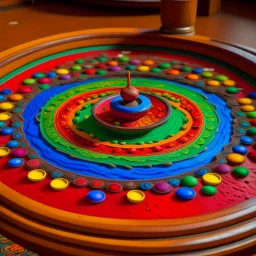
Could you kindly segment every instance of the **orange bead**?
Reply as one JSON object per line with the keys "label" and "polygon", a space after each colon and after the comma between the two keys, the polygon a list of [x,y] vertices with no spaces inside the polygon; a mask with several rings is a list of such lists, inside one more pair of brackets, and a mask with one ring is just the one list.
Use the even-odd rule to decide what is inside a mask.
{"label": "orange bead", "polygon": [[173,75],[179,75],[180,73],[180,71],[175,69],[171,69],[167,71],[166,74]]}
{"label": "orange bead", "polygon": [[108,65],[111,66],[118,66],[118,62],[114,60],[112,60],[108,62]]}
{"label": "orange bead", "polygon": [[198,75],[194,74],[189,74],[185,76],[187,77],[186,78],[190,80],[198,80],[199,76],[198,78]]}
{"label": "orange bead", "polygon": [[19,101],[23,99],[23,95],[21,94],[13,94],[8,96],[9,100],[14,101]]}
{"label": "orange bead", "polygon": [[143,61],[143,64],[147,66],[151,66],[154,65],[154,61],[152,60],[147,60]]}

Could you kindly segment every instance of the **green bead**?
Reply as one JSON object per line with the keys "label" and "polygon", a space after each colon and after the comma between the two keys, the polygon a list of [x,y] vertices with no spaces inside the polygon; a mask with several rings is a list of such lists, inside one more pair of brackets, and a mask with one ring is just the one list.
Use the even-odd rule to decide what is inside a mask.
{"label": "green bead", "polygon": [[246,168],[242,166],[238,166],[240,167],[235,167],[232,172],[235,176],[241,177],[245,177],[248,176],[249,172],[250,171]]}
{"label": "green bead", "polygon": [[215,78],[215,80],[222,82],[228,80],[229,78],[227,76],[223,75],[217,75]]}
{"label": "green bead", "polygon": [[157,67],[151,69],[152,74],[153,73],[160,73],[161,71],[161,69],[159,68],[155,68]]}
{"label": "green bead", "polygon": [[144,145],[146,143],[143,141],[141,141],[136,144],[140,145]]}
{"label": "green bead", "polygon": [[184,124],[188,122],[188,118],[186,118],[185,115],[182,119],[182,123]]}
{"label": "green bead", "polygon": [[134,65],[128,65],[126,68],[126,70],[131,70],[131,71],[136,69],[136,66]]}
{"label": "green bead", "polygon": [[256,118],[256,111],[251,111],[253,112],[248,112],[247,115],[247,117],[251,119]]}
{"label": "green bead", "polygon": [[118,60],[121,62],[127,62],[131,59],[127,56],[121,56],[123,57],[119,57]]}
{"label": "green bead", "polygon": [[84,100],[89,101],[92,99],[89,97]]}
{"label": "green bead", "polygon": [[72,120],[74,124],[78,124],[79,122],[79,117],[74,117],[76,118],[72,118],[74,119]]}
{"label": "green bead", "polygon": [[98,61],[95,59],[91,59],[90,58],[89,62],[93,63]]}
{"label": "green bead", "polygon": [[45,77],[45,74],[41,73],[37,73],[34,75],[32,75],[36,78],[41,78]]}
{"label": "green bead", "polygon": [[116,144],[118,144],[118,140],[112,140],[111,143]]}
{"label": "green bead", "polygon": [[83,59],[79,59],[74,62],[78,64],[83,64],[84,62],[84,60]]}
{"label": "green bead", "polygon": [[117,122],[117,121],[113,123],[115,126],[120,126],[120,122]]}
{"label": "green bead", "polygon": [[75,65],[71,67],[72,70],[77,71],[81,70],[82,68],[82,67],[78,65]]}
{"label": "green bead", "polygon": [[94,99],[98,98],[98,95],[95,95],[91,96],[92,99]]}
{"label": "green bead", "polygon": [[24,80],[23,79],[23,83],[27,85],[31,85],[35,83],[36,81],[36,80],[32,78],[29,78]]}
{"label": "green bead", "polygon": [[180,183],[181,183],[182,186],[189,187],[193,187],[197,185],[198,183],[197,177],[196,179],[194,176],[186,176],[182,178]]}
{"label": "green bead", "polygon": [[249,135],[254,135],[252,136],[256,135],[256,127],[251,127],[253,128],[249,128],[247,131],[248,136]]}
{"label": "green bead", "polygon": [[100,62],[106,62],[107,60],[107,58],[103,56],[99,56],[101,57],[97,57],[97,60]]}
{"label": "green bead", "polygon": [[227,93],[231,94],[235,94],[239,91],[238,88],[234,87],[228,87],[226,90]]}
{"label": "green bead", "polygon": [[236,115],[239,117],[244,117],[245,115],[245,113],[243,112],[236,112]]}
{"label": "green bead", "polygon": [[84,118],[84,120],[88,120],[90,116],[89,115],[85,115]]}
{"label": "green bead", "polygon": [[106,95],[105,93],[102,93],[98,96],[103,97],[107,96]]}
{"label": "green bead", "polygon": [[180,130],[184,130],[188,127],[186,125],[182,125],[180,128]]}
{"label": "green bead", "polygon": [[126,143],[127,142],[123,141],[119,143],[122,145],[126,145]]}
{"label": "green bead", "polygon": [[192,70],[192,68],[188,66],[183,66],[181,69],[182,72],[191,72]]}
{"label": "green bead", "polygon": [[178,61],[174,60],[170,62],[172,63],[171,64],[175,65],[178,64]]}
{"label": "green bead", "polygon": [[158,68],[163,69],[167,69],[171,67],[171,64],[167,63],[160,63],[160,66],[159,64]]}
{"label": "green bead", "polygon": [[50,88],[50,85],[48,84],[41,84],[38,86],[40,90],[46,90]]}
{"label": "green bead", "polygon": [[212,72],[205,71],[201,73],[201,76],[205,78],[209,78],[213,77],[213,76]]}
{"label": "green bead", "polygon": [[149,144],[153,144],[155,142],[151,141],[146,142]]}
{"label": "green bead", "polygon": [[217,188],[213,186],[203,186],[201,190],[202,193],[208,195],[213,195],[217,193]]}
{"label": "green bead", "polygon": [[102,69],[100,69],[96,71],[96,74],[101,75],[105,75],[106,73],[106,71]]}
{"label": "green bead", "polygon": [[242,127],[246,128],[251,126],[249,122],[243,121],[239,123]]}

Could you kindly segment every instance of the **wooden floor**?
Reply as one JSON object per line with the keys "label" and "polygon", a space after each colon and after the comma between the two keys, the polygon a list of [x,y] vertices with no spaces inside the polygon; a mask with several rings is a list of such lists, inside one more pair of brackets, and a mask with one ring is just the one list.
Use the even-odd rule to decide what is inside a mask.
{"label": "wooden floor", "polygon": [[[0,10],[0,29],[1,33],[0,40],[0,51],[4,50],[22,43],[43,37],[65,32],[80,30],[91,28],[112,27],[129,27],[152,28],[156,29],[160,27],[160,23],[159,10],[148,10],[120,9],[92,6],[68,2],[61,2],[52,1],[33,6],[29,5],[8,9],[4,9]],[[209,17],[198,17],[196,23],[196,31],[198,35],[208,36],[218,40],[222,40],[251,47],[256,49],[256,0],[223,0],[222,12],[217,15]],[[17,21],[19,24],[9,24],[13,21]]]}

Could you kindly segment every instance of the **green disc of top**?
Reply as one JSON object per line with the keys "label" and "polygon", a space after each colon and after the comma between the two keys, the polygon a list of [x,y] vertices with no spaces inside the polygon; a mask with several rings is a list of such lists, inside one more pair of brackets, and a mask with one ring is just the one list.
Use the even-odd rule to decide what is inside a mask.
{"label": "green disc of top", "polygon": [[74,62],[78,64],[83,64],[84,62],[84,60],[83,59],[79,59]]}
{"label": "green disc of top", "polygon": [[36,80],[32,78],[28,78],[28,79],[23,80],[23,84],[27,85],[31,85],[35,83],[36,81]]}
{"label": "green disc of top", "polygon": [[192,70],[192,68],[188,66],[183,66],[181,69],[182,72],[191,72]]}
{"label": "green disc of top", "polygon": [[136,66],[134,65],[128,65],[126,68],[126,70],[131,70],[131,71],[136,69]]}
{"label": "green disc of top", "polygon": [[235,176],[241,177],[245,177],[248,176],[249,172],[250,171],[246,168],[242,166],[238,166],[240,167],[235,167],[232,172]]}
{"label": "green disc of top", "polygon": [[107,60],[107,58],[103,56],[99,56],[98,58],[97,56],[97,60],[100,62],[106,62]]}
{"label": "green disc of top", "polygon": [[38,86],[40,90],[46,90],[50,88],[50,85],[48,84],[41,84]]}
{"label": "green disc of top", "polygon": [[160,63],[160,66],[159,64],[158,68],[163,69],[167,69],[171,67],[171,64],[167,63]]}
{"label": "green disc of top", "polygon": [[159,68],[155,68],[157,67],[153,68],[152,67],[151,72],[156,73],[160,73],[162,70]]}
{"label": "green disc of top", "polygon": [[203,186],[201,190],[202,193],[208,195],[213,195],[217,193],[217,188],[213,186]]}
{"label": "green disc of top", "polygon": [[105,75],[106,73],[106,71],[102,69],[100,69],[96,71],[96,74],[101,75]]}
{"label": "green disc of top", "polygon": [[228,87],[226,90],[227,93],[231,94],[235,94],[239,91],[238,88],[234,87]]}
{"label": "green disc of top", "polygon": [[212,72],[205,71],[201,73],[201,76],[205,78],[209,78],[213,77],[213,76]]}
{"label": "green disc of top", "polygon": [[252,111],[247,113],[247,117],[251,119],[256,118],[256,111]]}
{"label": "green disc of top", "polygon": [[121,56],[123,57],[119,57],[118,60],[121,62],[127,62],[131,59],[127,56]]}
{"label": "green disc of top", "polygon": [[198,183],[197,177],[196,179],[194,176],[186,176],[182,178],[180,182],[181,185],[187,187],[193,187],[197,185]]}
{"label": "green disc of top", "polygon": [[82,68],[82,67],[78,65],[75,65],[71,67],[72,70],[77,71],[81,70]]}
{"label": "green disc of top", "polygon": [[251,127],[253,128],[249,128],[247,131],[248,136],[249,135],[254,135],[252,136],[256,135],[256,127]]}
{"label": "green disc of top", "polygon": [[215,80],[222,82],[227,80],[230,78],[224,75],[217,75],[215,78]]}

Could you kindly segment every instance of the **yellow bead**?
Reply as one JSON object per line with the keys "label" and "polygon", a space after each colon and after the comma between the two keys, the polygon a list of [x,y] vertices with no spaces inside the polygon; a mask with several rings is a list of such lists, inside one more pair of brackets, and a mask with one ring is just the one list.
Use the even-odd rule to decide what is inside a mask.
{"label": "yellow bead", "polygon": [[236,84],[237,83],[233,80],[227,80],[223,81],[223,84],[226,86],[235,86]]}
{"label": "yellow bead", "polygon": [[222,179],[220,175],[215,173],[208,173],[204,175],[203,174],[202,180],[203,178],[203,181],[205,184],[215,186],[221,183]]}
{"label": "yellow bead", "polygon": [[7,112],[2,112],[4,113],[0,113],[0,121],[6,121],[10,119],[11,118],[11,114]]}
{"label": "yellow bead", "polygon": [[255,107],[251,105],[245,105],[240,107],[242,111],[247,112],[254,111],[255,109]]}
{"label": "yellow bead", "polygon": [[237,164],[238,165],[243,163],[244,161],[244,156],[241,155],[236,153],[232,153],[230,154],[225,158],[229,161],[227,162],[229,162],[233,164]]}
{"label": "yellow bead", "polygon": [[10,102],[2,102],[4,103],[0,103],[0,110],[4,110],[4,111],[8,110],[12,110],[14,108],[14,104]]}
{"label": "yellow bead", "polygon": [[220,86],[220,82],[216,80],[211,80],[207,82],[207,85],[214,87]]}
{"label": "yellow bead", "polygon": [[253,101],[249,98],[240,98],[239,100],[238,98],[238,103],[241,105],[249,105],[253,103]]}
{"label": "yellow bead", "polygon": [[143,61],[143,64],[147,66],[151,66],[154,65],[154,61],[152,60],[147,60]]}
{"label": "yellow bead", "polygon": [[147,66],[141,66],[137,67],[137,70],[140,71],[145,72],[149,71],[149,67]]}
{"label": "yellow bead", "polygon": [[69,73],[69,70],[65,69],[59,69],[55,72],[60,75],[65,75]]}
{"label": "yellow bead", "polygon": [[9,100],[14,101],[19,101],[23,99],[23,95],[19,94],[13,94],[8,96]]}

